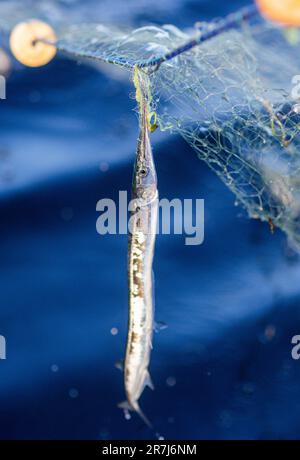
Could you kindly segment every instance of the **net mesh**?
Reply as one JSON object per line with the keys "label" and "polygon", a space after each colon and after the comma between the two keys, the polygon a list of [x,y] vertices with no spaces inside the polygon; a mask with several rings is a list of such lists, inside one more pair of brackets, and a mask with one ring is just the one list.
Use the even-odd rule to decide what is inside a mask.
{"label": "net mesh", "polygon": [[196,151],[199,158],[208,164],[234,193],[238,201],[247,209],[249,216],[271,222],[286,232],[293,245],[300,249],[300,153],[299,149],[300,107],[296,97],[292,97],[292,78],[299,74],[299,45],[290,43],[280,30],[266,23],[259,23],[253,28],[245,27],[241,30],[228,32],[166,63],[150,76],[153,96],[161,129],[180,133]]}
{"label": "net mesh", "polygon": [[79,56],[97,59],[110,63],[130,68],[152,59],[157,56],[162,56],[176,47],[184,43],[190,36],[169,25],[162,27],[150,26],[132,30],[125,30],[101,24],[82,24],[66,27],[61,31],[57,45],[59,50]]}
{"label": "net mesh", "polygon": [[[157,68],[144,69],[149,75],[152,98],[152,110],[157,114],[157,122],[161,129],[180,134],[195,150],[199,158],[208,164],[232,191],[251,217],[273,222],[284,231],[295,248],[300,249],[300,134],[300,100],[293,89],[292,78],[300,73],[299,57],[300,49],[297,31],[285,31],[261,19],[241,24],[237,30],[228,30],[204,43],[165,62]],[[57,29],[58,40],[57,45],[59,50],[79,56],[90,57],[130,68],[165,55],[191,38],[191,34],[201,34],[214,25],[202,23],[199,31],[184,32],[171,25],[161,27],[151,26],[129,31],[98,24],[65,25],[61,23]],[[5,23],[5,14],[2,14],[0,25]]]}

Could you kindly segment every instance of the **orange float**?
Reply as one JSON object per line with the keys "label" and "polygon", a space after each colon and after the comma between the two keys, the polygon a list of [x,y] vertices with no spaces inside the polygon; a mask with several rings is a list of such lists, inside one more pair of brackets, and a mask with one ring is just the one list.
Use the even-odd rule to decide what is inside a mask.
{"label": "orange float", "polygon": [[43,40],[55,43],[56,41],[56,37],[52,28],[47,24],[41,21],[36,20],[32,20],[27,22],[23,22],[16,25],[12,31],[10,37],[10,49],[17,60],[23,64],[30,67],[37,67],[45,65],[52,60],[56,53],[56,47],[43,42]]}
{"label": "orange float", "polygon": [[300,0],[256,0],[256,3],[261,13],[266,19],[286,25],[295,27],[300,26]]}

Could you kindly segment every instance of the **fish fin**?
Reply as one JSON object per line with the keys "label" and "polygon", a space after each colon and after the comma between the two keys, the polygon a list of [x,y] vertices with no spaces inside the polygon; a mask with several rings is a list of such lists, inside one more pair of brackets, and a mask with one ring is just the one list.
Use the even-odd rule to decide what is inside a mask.
{"label": "fish fin", "polygon": [[117,405],[122,411],[123,409],[125,419],[128,420],[131,418],[131,417],[129,412],[133,410],[132,405],[131,407],[130,403],[126,400]]}
{"label": "fish fin", "polygon": [[115,368],[116,368],[121,371],[123,372],[124,368],[124,360],[122,359],[115,362]]}
{"label": "fish fin", "polygon": [[156,389],[155,388],[150,375],[148,371],[147,370],[145,381],[145,386],[147,386],[152,390]]}
{"label": "fish fin", "polygon": [[169,327],[168,326],[166,323],[165,323],[161,321],[156,321],[158,322],[154,322],[154,331],[158,333],[159,332]]}
{"label": "fish fin", "polygon": [[141,409],[137,401],[133,403],[130,403],[126,400],[118,404],[118,407],[123,410],[124,410],[125,413],[129,411],[133,411],[137,413],[143,421],[148,427],[148,428],[153,429],[153,427],[151,423]]}
{"label": "fish fin", "polygon": [[143,421],[148,427],[148,428],[153,429],[153,427],[150,421],[143,412],[140,407],[138,403],[139,402],[136,402],[132,404],[132,408],[140,417]]}
{"label": "fish fin", "polygon": [[129,410],[133,410],[132,406],[131,406],[127,400],[126,400],[119,403],[117,404],[118,408],[129,411]]}

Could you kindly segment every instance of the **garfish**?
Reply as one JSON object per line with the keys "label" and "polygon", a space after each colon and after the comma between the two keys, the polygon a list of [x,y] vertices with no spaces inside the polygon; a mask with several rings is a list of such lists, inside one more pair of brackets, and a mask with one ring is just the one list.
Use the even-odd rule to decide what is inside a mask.
{"label": "garfish", "polygon": [[140,115],[140,127],[132,185],[132,199],[130,203],[130,210],[128,252],[129,317],[127,343],[124,364],[124,386],[127,400],[118,406],[124,409],[136,411],[146,424],[151,427],[151,423],[141,410],[138,401],[146,385],[153,389],[153,385],[148,370],[152,345],[154,321],[153,274],[152,270],[156,233],[158,206],[158,199],[157,178],[149,136],[148,115],[148,104],[145,77],[138,71],[136,75],[137,99],[139,103]]}

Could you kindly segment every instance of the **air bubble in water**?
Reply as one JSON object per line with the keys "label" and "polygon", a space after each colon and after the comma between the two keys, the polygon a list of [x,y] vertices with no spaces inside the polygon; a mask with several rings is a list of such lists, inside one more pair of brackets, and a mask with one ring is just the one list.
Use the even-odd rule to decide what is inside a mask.
{"label": "air bubble in water", "polygon": [[124,410],[124,416],[126,420],[130,420],[131,419],[131,415],[129,411],[128,410]]}
{"label": "air bubble in water", "polygon": [[77,389],[73,388],[72,388],[69,390],[69,394],[70,398],[75,399],[79,396],[79,391]]}

